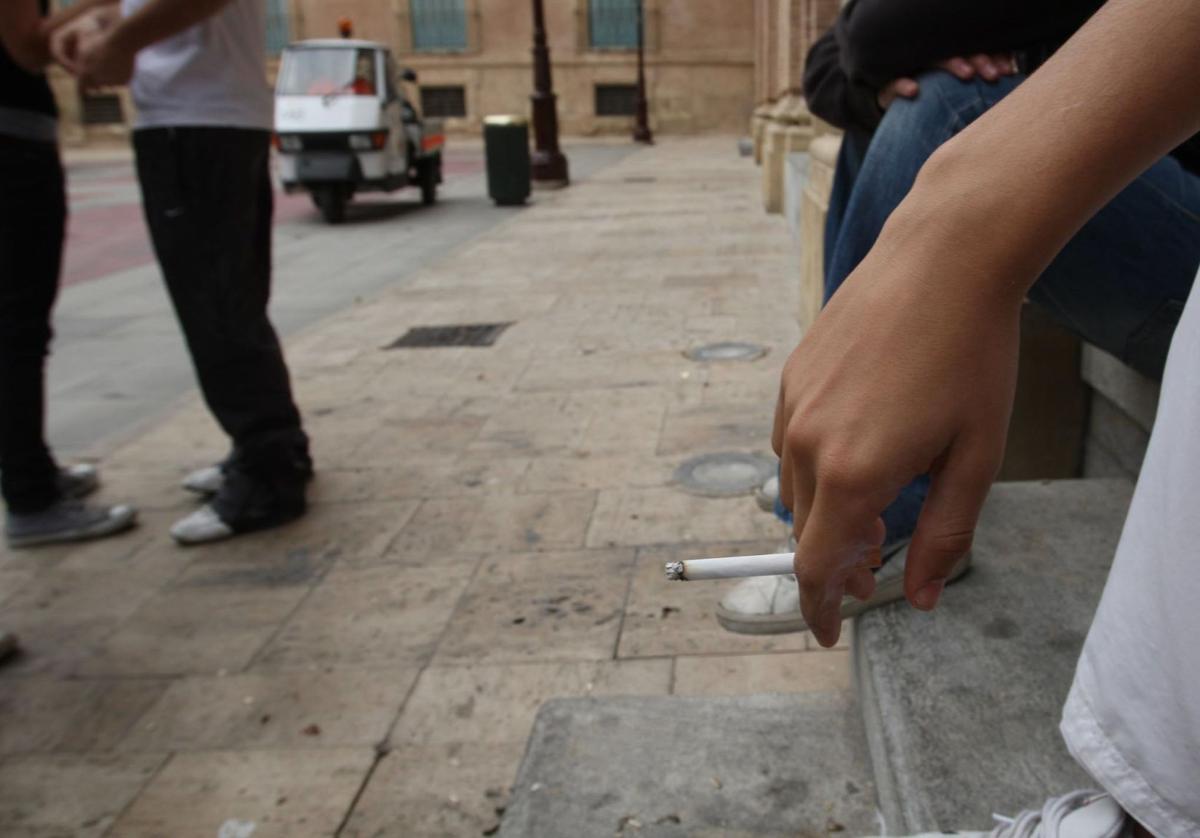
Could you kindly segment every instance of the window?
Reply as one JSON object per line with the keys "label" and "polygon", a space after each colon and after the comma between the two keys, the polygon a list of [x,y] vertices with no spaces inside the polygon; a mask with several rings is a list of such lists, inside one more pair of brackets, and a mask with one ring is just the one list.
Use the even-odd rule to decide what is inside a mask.
{"label": "window", "polygon": [[421,102],[422,112],[425,117],[435,117],[446,118],[463,117],[467,115],[466,109],[465,90],[464,86],[432,86],[421,88]]}
{"label": "window", "polygon": [[112,93],[84,93],[81,97],[81,122],[85,125],[97,125],[124,124],[124,119],[121,100],[118,94]]}
{"label": "window", "polygon": [[268,0],[266,10],[266,48],[268,55],[279,55],[283,49],[290,41],[290,35],[287,0]]}
{"label": "window", "polygon": [[595,49],[634,49],[637,45],[637,11],[640,0],[588,0],[589,45]]}
{"label": "window", "polygon": [[456,51],[465,50],[467,46],[467,33],[465,0],[410,0],[411,20],[413,47],[414,51]]}
{"label": "window", "polygon": [[636,86],[629,84],[596,84],[595,89],[595,116],[634,116],[636,111]]}

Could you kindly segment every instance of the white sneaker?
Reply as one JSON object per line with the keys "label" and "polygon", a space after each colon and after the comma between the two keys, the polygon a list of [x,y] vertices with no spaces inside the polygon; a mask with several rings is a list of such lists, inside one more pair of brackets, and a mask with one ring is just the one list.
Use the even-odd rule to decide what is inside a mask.
{"label": "white sneaker", "polygon": [[[808,626],[800,610],[799,589],[793,574],[776,576],[754,577],[740,582],[721,599],[716,608],[717,619],[724,628],[735,633],[760,635],[806,631]],[[886,563],[876,574],[876,590],[868,600],[862,601],[848,595],[843,599],[840,610],[842,619],[850,618],[887,603],[902,599],[904,595],[904,573],[907,541],[885,548],[884,556]],[[969,554],[962,560],[949,577],[948,582],[953,582],[964,574],[971,563]]]}
{"label": "white sneaker", "polygon": [[755,490],[755,499],[758,506],[765,512],[774,512],[777,500],[779,496],[779,479],[777,475],[769,478],[759,488]]}
{"label": "white sneaker", "polygon": [[923,833],[909,838],[935,838],[946,835],[957,835],[963,838],[1125,838],[1132,835],[1132,826],[1126,814],[1111,796],[1094,790],[1079,790],[1048,800],[1040,811],[1026,810],[1013,819],[994,815],[999,825],[990,832],[974,832],[970,831]]}
{"label": "white sneaker", "polygon": [[216,495],[220,490],[224,480],[224,471],[221,465],[212,465],[195,470],[188,474],[182,482],[182,487],[186,490],[206,497]]}
{"label": "white sneaker", "polygon": [[212,542],[228,538],[234,534],[233,528],[223,521],[211,505],[207,504],[174,524],[170,530],[170,534],[175,541],[184,545],[192,545]]}

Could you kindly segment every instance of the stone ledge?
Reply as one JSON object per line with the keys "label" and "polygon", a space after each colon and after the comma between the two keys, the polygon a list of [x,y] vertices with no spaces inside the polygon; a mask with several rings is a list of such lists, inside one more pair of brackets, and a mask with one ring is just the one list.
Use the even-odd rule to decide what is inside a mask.
{"label": "stone ledge", "polygon": [[987,829],[993,812],[1016,812],[1042,800],[1047,793],[1086,786],[1090,781],[1068,754],[1058,734],[1058,722],[1079,653],[1110,566],[1131,491],[1127,480],[1093,480],[996,484],[978,526],[972,572],[947,591],[936,613],[922,614],[901,603],[874,611],[857,619],[854,640],[855,673],[881,809],[891,835],[956,828]]}
{"label": "stone ledge", "polygon": [[1115,357],[1093,345],[1085,344],[1082,359],[1082,376],[1084,381],[1123,411],[1148,433],[1153,427],[1161,385],[1129,367]]}

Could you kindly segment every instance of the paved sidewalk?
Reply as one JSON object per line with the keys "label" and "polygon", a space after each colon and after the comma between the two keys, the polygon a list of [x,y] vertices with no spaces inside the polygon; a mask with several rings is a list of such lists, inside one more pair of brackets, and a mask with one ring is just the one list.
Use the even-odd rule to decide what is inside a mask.
{"label": "paved sidewalk", "polygon": [[[165,527],[190,506],[175,484],[183,473],[222,454],[220,438],[197,399],[105,460],[106,497],[132,499],[144,509],[142,527],[115,541],[21,553],[0,551],[0,622],[22,634],[28,654],[0,670],[0,835],[223,836],[369,836],[482,835],[495,826],[538,705],[552,696],[714,694],[848,687],[847,652],[818,650],[804,635],[749,639],[722,632],[710,613],[720,585],[667,585],[660,568],[670,558],[773,550],[782,533],[748,496],[718,500],[690,496],[671,484],[672,471],[688,456],[717,451],[767,452],[779,368],[797,336],[789,240],[780,220],[760,213],[757,169],[736,155],[733,138],[663,140],[512,217],[409,279],[290,338],[287,346],[319,469],[311,515],[287,528],[204,549],[171,546]],[[515,323],[492,348],[383,349],[411,326],[497,321]],[[714,340],[751,340],[772,347],[756,363],[695,364],[681,350]]]}
{"label": "paved sidewalk", "polygon": [[[194,373],[151,250],[128,148],[83,155],[77,150],[68,153],[68,180],[71,210],[63,276],[64,286],[55,311],[56,338],[48,366],[48,436],[56,451],[65,456],[100,456],[146,429],[194,386]],[[496,208],[486,196],[482,145],[469,138],[454,139],[446,154],[446,178],[435,206],[424,208],[414,190],[360,196],[350,205],[346,224],[325,225],[305,194],[276,194],[272,320],[285,338],[387,288],[393,288],[523,208]],[[575,172],[582,178],[627,154],[629,146],[579,140],[567,143]]]}

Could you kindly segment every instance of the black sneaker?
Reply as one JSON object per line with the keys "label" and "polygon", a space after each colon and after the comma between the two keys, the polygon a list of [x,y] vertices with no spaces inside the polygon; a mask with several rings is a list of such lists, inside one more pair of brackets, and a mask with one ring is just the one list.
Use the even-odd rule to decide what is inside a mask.
{"label": "black sneaker", "polygon": [[276,527],[301,517],[306,512],[305,485],[310,475],[297,475],[294,483],[283,484],[258,480],[237,468],[232,468],[224,472],[219,490],[209,503],[174,524],[170,531],[171,536],[181,545],[195,545],[222,540],[237,534]]}
{"label": "black sneaker", "polygon": [[56,543],[79,541],[103,537],[121,532],[133,526],[136,520],[136,510],[130,505],[103,506],[84,503],[78,500],[62,499],[42,512],[19,514],[8,511],[6,523],[6,536],[10,547],[19,548]]}

